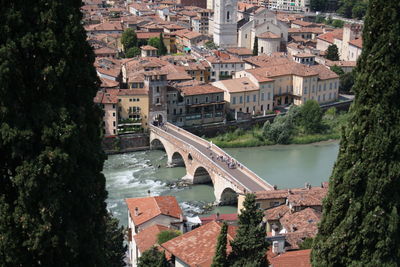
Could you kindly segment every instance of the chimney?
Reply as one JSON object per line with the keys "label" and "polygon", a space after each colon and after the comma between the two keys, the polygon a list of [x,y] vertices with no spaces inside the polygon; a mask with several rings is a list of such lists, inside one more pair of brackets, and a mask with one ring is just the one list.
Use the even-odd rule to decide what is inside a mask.
{"label": "chimney", "polygon": [[219,220],[220,215],[218,211],[216,214],[216,221],[220,221]]}
{"label": "chimney", "polygon": [[135,209],[134,216],[138,216],[139,215],[139,211],[138,207],[135,207]]}
{"label": "chimney", "polygon": [[274,185],[273,188],[275,190],[277,190],[277,185]]}
{"label": "chimney", "polygon": [[149,198],[151,195],[151,191],[149,190],[147,191]]}

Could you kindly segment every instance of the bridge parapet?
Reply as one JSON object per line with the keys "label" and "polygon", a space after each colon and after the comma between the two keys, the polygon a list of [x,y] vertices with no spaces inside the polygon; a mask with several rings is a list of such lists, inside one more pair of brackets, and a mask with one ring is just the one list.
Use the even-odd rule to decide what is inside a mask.
{"label": "bridge parapet", "polygon": [[[217,165],[204,154],[195,147],[186,143],[178,137],[173,135],[170,133],[155,126],[150,125],[150,130],[154,132],[157,136],[161,137],[173,145],[184,151],[188,154],[195,158],[198,164],[205,167],[210,171],[222,178],[223,178],[229,183],[233,186],[236,192],[243,193],[251,191],[228,172],[224,169]],[[208,142],[200,138],[203,145],[207,146]],[[167,127],[170,128],[172,124],[168,124]],[[185,130],[180,131],[181,133]],[[172,128],[175,130],[177,128]],[[198,141],[198,139],[195,140]],[[229,179],[226,178],[229,177]]]}
{"label": "bridge parapet", "polygon": [[258,184],[266,190],[273,190],[273,186],[264,180],[262,179],[256,174],[244,165],[239,161],[227,153],[215,144],[210,144],[212,143],[208,141],[189,132],[178,127],[170,123],[166,123],[165,125],[169,128],[173,129],[180,132],[180,134],[184,135],[191,139],[196,140],[196,142],[200,143],[206,147],[211,146],[211,150],[218,154],[223,156],[229,158],[233,159],[236,162],[240,163],[241,167],[241,171]]}

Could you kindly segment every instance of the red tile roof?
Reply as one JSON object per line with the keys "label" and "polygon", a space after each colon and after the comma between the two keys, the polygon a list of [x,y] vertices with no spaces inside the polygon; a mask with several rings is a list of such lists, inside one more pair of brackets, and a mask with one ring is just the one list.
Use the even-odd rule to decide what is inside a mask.
{"label": "red tile roof", "polygon": [[181,90],[182,96],[199,95],[206,94],[221,93],[225,92],[223,90],[216,87],[212,85],[206,84],[202,85],[193,86],[183,87],[179,87],[180,92]]}
{"label": "red tile roof", "polygon": [[262,33],[256,36],[259,38],[262,39],[278,39],[282,38],[278,35],[268,31],[263,33]]}
{"label": "red tile roof", "polygon": [[333,44],[335,38],[338,39],[342,39],[343,31],[343,29],[337,29],[332,31],[321,35],[317,36],[317,38],[330,43]]}
{"label": "red tile roof", "polygon": [[[238,219],[238,214],[236,213],[232,214],[220,214],[218,218],[219,220],[224,221],[237,221]],[[217,214],[212,214],[212,215],[205,217],[200,217],[200,219],[202,222],[202,224],[206,224],[212,221],[216,221],[217,219]]]}
{"label": "red tile roof", "polygon": [[271,258],[269,258],[270,265],[273,267],[311,267],[311,263],[310,259],[311,249],[307,249],[309,250],[290,251],[276,256]]}
{"label": "red tile roof", "polygon": [[[135,198],[124,199],[128,207],[130,216],[135,225],[139,225],[147,221],[160,215],[164,215],[172,217],[179,219],[182,215],[182,212],[175,197],[171,196],[157,196],[153,197]],[[138,215],[135,215],[135,209],[138,208]]]}
{"label": "red tile roof", "polygon": [[140,252],[142,253],[150,248],[157,243],[157,234],[163,231],[169,230],[169,228],[162,225],[160,225],[156,224],[148,227],[141,231],[136,235],[134,235],[135,242]]}
{"label": "red tile roof", "polygon": [[349,43],[354,46],[360,48],[362,48],[363,44],[363,42],[362,38],[358,38],[358,39],[351,40]]}
{"label": "red tile roof", "polygon": [[[214,256],[218,236],[220,233],[222,224],[213,221],[193,230],[162,244],[162,247],[190,266],[210,266],[211,263]],[[227,237],[228,241],[233,240],[236,232],[236,227],[232,226],[228,226],[228,233]],[[228,242],[227,249],[228,253],[232,250]]]}

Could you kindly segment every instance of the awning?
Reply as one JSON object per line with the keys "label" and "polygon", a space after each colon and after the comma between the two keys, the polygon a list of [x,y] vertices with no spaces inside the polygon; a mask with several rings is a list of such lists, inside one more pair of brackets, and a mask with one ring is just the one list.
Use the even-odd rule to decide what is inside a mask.
{"label": "awning", "polygon": [[184,47],[184,51],[187,52],[192,50],[188,47]]}

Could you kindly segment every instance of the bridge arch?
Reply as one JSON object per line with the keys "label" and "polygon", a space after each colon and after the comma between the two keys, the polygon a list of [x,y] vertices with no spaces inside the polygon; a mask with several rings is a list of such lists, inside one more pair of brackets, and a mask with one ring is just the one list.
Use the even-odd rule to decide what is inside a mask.
{"label": "bridge arch", "polygon": [[228,187],[226,187],[222,192],[220,198],[220,204],[223,205],[228,205],[237,204],[238,196],[237,192],[235,192],[232,188]]}
{"label": "bridge arch", "polygon": [[200,166],[198,166],[195,170],[193,174],[193,184],[201,184],[214,183],[212,178],[210,174],[204,167]]}
{"label": "bridge arch", "polygon": [[186,165],[186,163],[183,155],[177,151],[176,151],[172,154],[171,161],[171,166],[177,167],[177,166],[181,167],[185,167]]}
{"label": "bridge arch", "polygon": [[153,150],[162,150],[166,151],[164,144],[159,139],[155,138],[152,140],[151,140],[150,144],[150,148]]}

